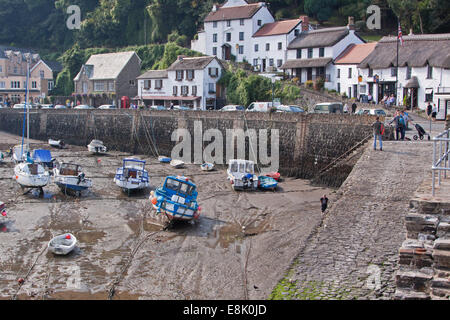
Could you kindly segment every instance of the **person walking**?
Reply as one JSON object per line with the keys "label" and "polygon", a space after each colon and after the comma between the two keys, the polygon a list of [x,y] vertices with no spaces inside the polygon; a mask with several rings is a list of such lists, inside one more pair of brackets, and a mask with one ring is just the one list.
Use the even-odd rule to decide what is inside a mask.
{"label": "person walking", "polygon": [[380,147],[380,151],[382,151],[382,137],[384,133],[384,125],[383,123],[379,121],[379,117],[376,117],[376,122],[372,124],[373,129],[374,139],[374,150],[377,150],[377,138],[379,141]]}
{"label": "person walking", "polygon": [[321,205],[321,210],[323,214],[324,212],[327,208],[328,203],[328,199],[326,195],[324,194],[322,198],[320,199]]}
{"label": "person walking", "polygon": [[431,114],[432,120],[433,122],[436,121],[437,111],[436,105],[433,103],[432,113]]}
{"label": "person walking", "polygon": [[429,103],[426,109],[427,111],[427,115],[429,120],[431,120],[431,116],[433,107],[432,106],[430,102]]}
{"label": "person walking", "polygon": [[349,108],[347,103],[346,102],[343,108],[343,112],[347,114],[349,112]]}
{"label": "person walking", "polygon": [[396,110],[395,117],[388,123],[391,124],[394,122],[396,133],[396,140],[400,140],[398,139],[404,140],[404,132],[402,129],[404,122],[404,120],[400,113],[397,111]]}
{"label": "person walking", "polygon": [[357,106],[355,102],[353,102],[352,107],[352,113],[354,114],[356,112]]}

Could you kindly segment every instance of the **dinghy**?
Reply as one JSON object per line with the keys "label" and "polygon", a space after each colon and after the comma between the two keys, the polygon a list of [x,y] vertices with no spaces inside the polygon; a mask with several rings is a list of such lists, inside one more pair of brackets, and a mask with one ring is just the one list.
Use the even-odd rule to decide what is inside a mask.
{"label": "dinghy", "polygon": [[277,186],[278,182],[273,178],[266,176],[259,176],[258,179],[258,185],[261,189],[268,190],[275,190]]}
{"label": "dinghy", "polygon": [[56,148],[60,148],[61,149],[65,147],[65,144],[63,140],[59,140],[49,139],[48,141],[49,145]]}
{"label": "dinghy", "polygon": [[265,175],[265,176],[270,177],[276,180],[277,181],[281,180],[280,179],[280,173],[276,172],[270,172],[266,174]]}
{"label": "dinghy", "polygon": [[212,163],[205,163],[201,165],[201,170],[204,171],[212,171],[214,168],[214,164]]}
{"label": "dinghy", "polygon": [[86,147],[88,147],[88,151],[94,154],[106,154],[107,150],[106,146],[104,146],[103,142],[99,140],[92,140],[90,144]]}
{"label": "dinghy", "polygon": [[148,173],[145,169],[145,161],[132,158],[127,158],[123,160],[123,166],[117,169],[114,181],[124,192],[128,192],[132,190],[144,189],[149,187],[149,178]]}
{"label": "dinghy", "polygon": [[165,180],[163,185],[150,193],[150,200],[154,209],[159,213],[165,214],[170,221],[175,220],[179,220],[190,221],[198,218],[201,210],[197,202],[198,193],[195,184],[187,178],[183,176],[168,176]]}
{"label": "dinghy", "polygon": [[92,187],[92,180],[85,177],[84,173],[79,165],[70,163],[57,162],[55,168],[53,169],[54,181],[55,183],[65,194],[74,192],[75,193],[81,194],[81,192]]}
{"label": "dinghy", "polygon": [[158,159],[159,162],[164,163],[169,163],[173,160],[169,157],[163,156],[159,156]]}
{"label": "dinghy", "polygon": [[69,233],[65,233],[67,234],[60,235],[53,238],[48,244],[48,250],[54,254],[59,255],[66,255],[72,251],[75,247],[77,241],[76,237]]}
{"label": "dinghy", "polygon": [[49,173],[45,170],[43,166],[37,163],[22,162],[16,165],[14,169],[14,174],[15,174],[14,178],[17,182],[22,188],[31,188],[29,189],[37,188],[41,189],[49,183],[50,177]]}
{"label": "dinghy", "polygon": [[184,167],[185,163],[183,161],[174,159],[175,160],[171,160],[170,163],[171,166],[177,169],[182,168]]}

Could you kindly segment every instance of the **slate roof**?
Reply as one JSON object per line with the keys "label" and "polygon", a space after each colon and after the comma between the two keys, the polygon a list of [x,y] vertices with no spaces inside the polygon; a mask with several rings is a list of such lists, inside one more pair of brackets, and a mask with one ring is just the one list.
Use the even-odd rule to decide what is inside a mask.
{"label": "slate roof", "polygon": [[308,48],[317,47],[327,47],[332,46],[337,43],[349,34],[349,30],[346,26],[342,27],[327,28],[314,30],[304,31],[300,33],[300,35],[289,44],[288,49]]}
{"label": "slate roof", "polygon": [[313,58],[311,59],[298,59],[288,60],[279,68],[284,69],[306,68],[315,67],[324,67],[328,65],[328,64],[332,62],[332,58]]}
{"label": "slate roof", "polygon": [[[216,57],[212,56],[205,56],[203,57],[184,57],[180,60],[181,59],[177,59],[167,70],[169,71],[180,70],[199,70],[203,69],[210,63],[215,59],[217,59]],[[219,64],[221,64],[222,63],[218,60]]]}
{"label": "slate roof", "polygon": [[155,79],[168,78],[168,71],[166,70],[149,70],[137,78],[138,79]]}

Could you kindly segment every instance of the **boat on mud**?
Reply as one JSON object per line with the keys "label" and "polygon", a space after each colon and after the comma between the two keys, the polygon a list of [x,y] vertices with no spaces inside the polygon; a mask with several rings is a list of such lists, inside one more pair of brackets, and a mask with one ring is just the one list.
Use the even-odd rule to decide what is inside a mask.
{"label": "boat on mud", "polygon": [[19,185],[23,188],[36,189],[40,189],[42,194],[42,188],[48,184],[50,180],[50,175],[41,164],[27,162],[23,162],[16,165],[14,169],[14,178]]}
{"label": "boat on mud", "polygon": [[258,179],[258,187],[264,190],[273,190],[273,191],[277,188],[278,182],[273,178],[266,176],[259,176]]}
{"label": "boat on mud", "polygon": [[49,150],[41,149],[37,149],[33,151],[33,155],[32,160],[33,158],[34,163],[38,163],[49,169],[53,169],[55,159],[51,157],[51,153]]}
{"label": "boat on mud", "polygon": [[265,175],[265,176],[270,177],[276,180],[276,181],[280,181],[281,176],[279,172],[270,172],[266,174]]}
{"label": "boat on mud", "polygon": [[82,191],[86,190],[92,187],[92,180],[85,177],[85,175],[80,165],[71,163],[57,162],[55,168],[53,168],[53,173],[55,183],[60,189],[64,194],[73,193],[80,195]]}
{"label": "boat on mud", "polygon": [[256,190],[258,187],[258,178],[254,172],[254,161],[235,159],[231,159],[233,160],[229,160],[229,166],[227,170],[228,178],[232,186],[235,191],[242,190]]}
{"label": "boat on mud", "polygon": [[124,192],[129,192],[133,190],[137,190],[144,189],[149,187],[149,178],[148,173],[145,168],[146,161],[133,158],[127,158],[123,160],[123,166],[117,169],[115,174],[114,181]]}
{"label": "boat on mud", "polygon": [[171,160],[170,163],[171,166],[177,169],[182,168],[183,168],[185,164],[182,160],[178,160],[174,159],[175,160]]}
{"label": "boat on mud", "polygon": [[59,255],[66,255],[68,254],[75,248],[77,241],[76,237],[70,233],[66,233],[66,234],[59,235],[51,239],[48,244],[48,250],[54,254]]}
{"label": "boat on mud", "polygon": [[203,163],[201,166],[201,170],[204,171],[212,171],[214,168],[214,164],[212,163]]}
{"label": "boat on mud", "polygon": [[151,192],[149,198],[153,207],[158,213],[165,214],[170,221],[176,220],[189,221],[198,219],[201,209],[198,204],[197,201],[198,192],[195,184],[186,177],[182,176],[167,176],[162,186]]}
{"label": "boat on mud", "polygon": [[56,148],[63,149],[65,146],[65,142],[63,140],[59,140],[49,139],[48,142],[49,145]]}
{"label": "boat on mud", "polygon": [[173,160],[169,157],[163,156],[159,156],[158,159],[159,162],[164,163],[169,163]]}
{"label": "boat on mud", "polygon": [[106,146],[104,145],[102,141],[98,140],[92,140],[88,146],[87,147],[89,152],[90,152],[93,154],[106,154],[107,150]]}

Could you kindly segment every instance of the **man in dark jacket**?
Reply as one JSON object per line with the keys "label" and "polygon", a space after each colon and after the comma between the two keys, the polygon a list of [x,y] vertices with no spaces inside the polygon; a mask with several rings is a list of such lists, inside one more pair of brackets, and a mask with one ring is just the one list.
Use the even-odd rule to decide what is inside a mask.
{"label": "man in dark jacket", "polygon": [[433,108],[430,102],[429,103],[426,110],[427,110],[427,114],[429,120],[430,119],[432,112],[432,108]]}
{"label": "man in dark jacket", "polygon": [[384,127],[383,123],[379,121],[379,116],[378,118],[377,116],[375,124],[374,122],[372,126],[373,127],[374,141],[374,150],[376,150],[377,144],[377,139],[379,139],[380,145],[380,151],[382,151],[382,136],[384,132]]}
{"label": "man in dark jacket", "polygon": [[354,114],[356,112],[357,106],[355,102],[352,104],[352,114]]}
{"label": "man in dark jacket", "polygon": [[322,195],[324,196],[320,199],[321,204],[321,208],[323,214],[326,209],[327,209],[328,199],[326,195]]}

